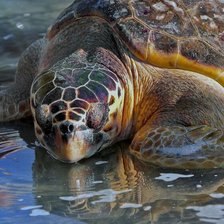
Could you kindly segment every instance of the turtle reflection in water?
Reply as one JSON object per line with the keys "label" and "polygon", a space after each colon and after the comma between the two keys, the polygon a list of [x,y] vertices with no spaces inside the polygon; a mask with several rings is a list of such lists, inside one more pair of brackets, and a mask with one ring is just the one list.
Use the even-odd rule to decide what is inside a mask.
{"label": "turtle reflection in water", "polygon": [[[167,170],[160,168],[156,168],[146,163],[141,162],[130,155],[128,150],[128,144],[119,144],[113,147],[114,153],[104,156],[91,158],[84,163],[68,165],[58,162],[52,159],[42,150],[36,150],[36,158],[33,164],[33,173],[35,192],[35,196],[42,195],[36,198],[36,204],[43,205],[43,208],[53,214],[69,217],[77,218],[88,223],[122,223],[142,223],[198,223],[200,218],[192,208],[195,207],[203,207],[222,204],[224,198],[212,197],[212,195],[223,195],[224,189],[223,169],[192,170],[188,171]],[[162,173],[167,174],[174,173],[178,179],[166,181],[160,179]],[[98,161],[108,161],[105,164],[97,165]],[[215,213],[212,218],[216,218]]]}
{"label": "turtle reflection in water", "polygon": [[43,147],[55,158],[65,162],[72,163],[87,158],[117,142],[126,139],[131,139],[130,151],[139,158],[163,166],[194,168],[202,168],[219,167],[224,165],[223,153],[224,141],[223,131],[224,121],[224,90],[222,86],[224,82],[224,23],[223,14],[224,2],[219,0],[209,1],[162,1],[92,0],[86,1],[76,0],[64,10],[49,29],[45,37],[32,44],[22,55],[19,61],[15,83],[7,89],[0,93],[0,121],[7,121],[21,118],[33,114],[36,136]]}

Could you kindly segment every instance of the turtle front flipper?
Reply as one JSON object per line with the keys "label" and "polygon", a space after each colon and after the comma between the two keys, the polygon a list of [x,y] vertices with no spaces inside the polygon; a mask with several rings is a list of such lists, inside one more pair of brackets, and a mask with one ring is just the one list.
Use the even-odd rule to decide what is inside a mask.
{"label": "turtle front flipper", "polygon": [[9,86],[5,89],[0,91],[0,122],[14,120],[22,118],[31,115],[30,104],[29,105],[30,91],[31,85],[34,78],[38,71],[39,61],[45,41],[44,39],[40,39],[35,42],[26,49],[23,53],[19,61],[17,69],[15,78],[15,82]]}
{"label": "turtle front flipper", "polygon": [[19,119],[27,116],[31,114],[30,112],[29,99],[29,94],[24,88],[24,92],[20,92],[15,84],[14,84],[10,86],[5,90],[0,91],[0,122],[7,121],[9,121]]}
{"label": "turtle front flipper", "polygon": [[132,153],[142,160],[147,161],[151,163],[159,166],[166,167],[190,169],[211,168],[224,167],[224,135],[223,131],[218,129],[203,125],[201,126],[194,126],[190,127],[178,126],[172,126],[158,127],[151,130],[147,132],[145,126],[140,130],[135,137],[130,147]]}

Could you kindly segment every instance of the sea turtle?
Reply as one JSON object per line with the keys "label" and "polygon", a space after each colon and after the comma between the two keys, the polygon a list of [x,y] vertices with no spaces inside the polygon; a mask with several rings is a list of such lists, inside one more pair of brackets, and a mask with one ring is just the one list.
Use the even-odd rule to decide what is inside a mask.
{"label": "sea turtle", "polygon": [[97,152],[119,141],[126,139],[131,139],[130,149],[132,153],[141,159],[165,166],[184,167],[192,168],[199,167],[216,167],[223,166],[224,146],[223,128],[224,124],[224,90],[222,86],[224,82],[224,4],[221,0],[190,1],[186,0],[155,0],[151,1],[141,0],[76,0],[64,10],[49,29],[45,37],[32,44],[22,55],[19,61],[16,77],[15,84],[0,93],[0,120],[5,121],[22,118],[29,115],[31,110],[33,115],[36,135],[41,145],[54,157],[64,162],[72,163],[91,156]]}

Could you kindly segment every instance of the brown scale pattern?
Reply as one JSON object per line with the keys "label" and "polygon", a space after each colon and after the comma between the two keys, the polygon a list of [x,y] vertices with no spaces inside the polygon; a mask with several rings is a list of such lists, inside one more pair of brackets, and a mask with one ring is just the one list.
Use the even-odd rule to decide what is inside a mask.
{"label": "brown scale pattern", "polygon": [[98,100],[96,96],[93,91],[92,91],[84,86],[82,88],[81,86],[78,90],[78,96],[79,98],[84,100],[90,103],[94,103],[99,101]]}
{"label": "brown scale pattern", "polygon": [[[51,37],[55,35],[60,29],[69,24],[70,21],[83,16],[87,16],[96,15],[105,19],[110,22],[114,22],[126,21],[123,19],[129,20],[135,17],[135,21],[139,21],[152,28],[163,31],[176,36],[185,37],[191,36],[195,37],[199,37],[199,34],[202,34],[204,39],[210,42],[209,40],[219,39],[218,34],[222,33],[224,25],[223,11],[224,3],[219,0],[215,0],[211,1],[207,0],[177,0],[173,1],[163,0],[157,0],[147,1],[149,0],[121,1],[100,0],[91,1],[91,5],[87,5],[88,1],[84,3],[80,0],[70,5],[58,18],[49,31],[48,36]],[[210,17],[215,26],[210,26],[209,21],[203,21],[203,16],[207,16]],[[218,41],[222,50],[223,48],[223,42]],[[209,33],[210,29],[217,32],[215,33]],[[135,24],[139,26],[139,23]]]}
{"label": "brown scale pattern", "polygon": [[76,97],[76,89],[74,88],[66,88],[63,95],[63,100],[67,101],[71,101],[75,99]]}
{"label": "brown scale pattern", "polygon": [[77,99],[75,100],[74,101],[70,103],[70,107],[72,108],[76,107],[77,108],[81,108],[85,110],[87,110],[89,108],[89,104],[86,102],[82,100]]}

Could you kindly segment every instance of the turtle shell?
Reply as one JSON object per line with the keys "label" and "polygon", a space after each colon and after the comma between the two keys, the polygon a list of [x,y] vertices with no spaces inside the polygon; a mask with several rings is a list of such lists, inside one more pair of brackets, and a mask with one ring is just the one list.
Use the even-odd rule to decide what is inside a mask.
{"label": "turtle shell", "polygon": [[224,2],[221,0],[177,0],[173,1],[167,0],[135,0],[131,1],[125,0],[76,0],[61,13],[52,27],[50,27],[47,35],[48,39],[53,38],[58,32],[78,19],[88,16],[99,17],[107,21],[115,35],[123,42],[133,55],[145,62],[163,68],[173,68],[184,69],[197,72],[208,76],[224,85]]}

